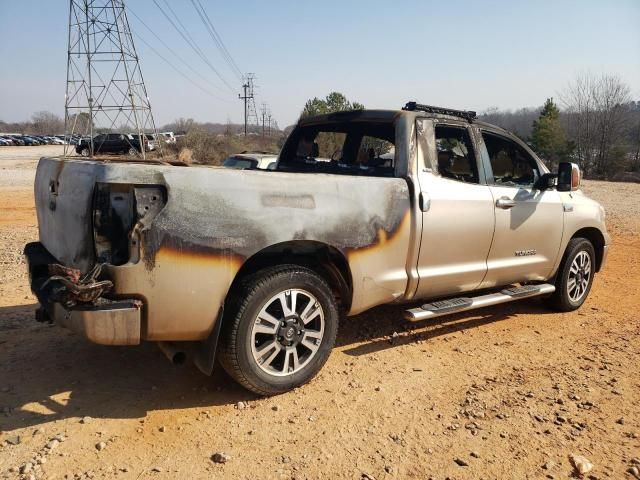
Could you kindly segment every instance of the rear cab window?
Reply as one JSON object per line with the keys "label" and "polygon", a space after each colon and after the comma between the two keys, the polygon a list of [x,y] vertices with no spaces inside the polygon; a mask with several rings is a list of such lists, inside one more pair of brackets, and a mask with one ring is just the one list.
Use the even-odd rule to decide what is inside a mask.
{"label": "rear cab window", "polygon": [[277,167],[278,170],[298,172],[312,172],[337,174],[393,177],[395,172],[395,126],[393,121],[383,122],[349,121],[351,122],[329,122],[323,124],[299,126],[292,134],[282,150]]}

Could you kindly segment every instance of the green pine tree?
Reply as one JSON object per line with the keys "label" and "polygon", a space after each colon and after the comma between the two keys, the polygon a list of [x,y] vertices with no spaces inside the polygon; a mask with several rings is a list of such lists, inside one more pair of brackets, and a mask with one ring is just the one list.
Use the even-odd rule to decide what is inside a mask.
{"label": "green pine tree", "polygon": [[560,122],[560,111],[556,104],[553,102],[553,98],[548,98],[537,120],[533,121],[533,129],[531,137],[531,142],[534,149],[547,164],[548,167],[553,170],[557,167],[558,163],[567,159],[571,152],[572,148],[572,144],[568,141],[564,130]]}
{"label": "green pine tree", "polygon": [[357,102],[350,102],[342,93],[336,92],[332,92],[323,99],[315,97],[307,101],[300,116],[302,117],[306,117],[325,114],[342,111],[357,110],[363,110],[365,106]]}

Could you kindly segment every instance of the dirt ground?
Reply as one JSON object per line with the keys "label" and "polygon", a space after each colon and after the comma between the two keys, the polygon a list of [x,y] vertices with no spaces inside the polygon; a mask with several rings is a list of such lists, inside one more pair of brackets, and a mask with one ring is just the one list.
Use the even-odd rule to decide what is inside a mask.
{"label": "dirt ground", "polygon": [[[20,253],[25,242],[38,238],[31,190],[36,158],[59,147],[0,147],[0,478],[69,478],[170,479],[211,478],[482,479],[569,478],[575,474],[569,455],[583,455],[595,466],[584,478],[633,478],[632,467],[640,468],[640,185],[585,181],[585,191],[605,205],[614,242],[605,270],[597,276],[589,299],[579,311],[566,314],[551,313],[536,299],[499,306],[415,325],[405,324],[400,307],[382,307],[342,322],[337,347],[315,381],[291,393],[268,399],[257,398],[233,383],[219,368],[211,379],[191,367],[172,367],[154,344],[120,348],[92,345],[62,328],[35,323],[33,316],[35,306]],[[225,464],[213,463],[211,455],[223,452],[231,457]]]}

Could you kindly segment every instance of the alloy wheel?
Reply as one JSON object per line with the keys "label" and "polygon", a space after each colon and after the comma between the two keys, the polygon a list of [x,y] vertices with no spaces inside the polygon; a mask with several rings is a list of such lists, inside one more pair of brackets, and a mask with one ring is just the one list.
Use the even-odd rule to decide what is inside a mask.
{"label": "alloy wheel", "polygon": [[291,375],[303,369],[315,356],[322,342],[325,326],[324,312],[320,303],[316,297],[308,291],[300,289],[290,289],[275,294],[264,304],[253,323],[251,334],[251,349],[254,361],[266,373],[276,376],[284,376]]}

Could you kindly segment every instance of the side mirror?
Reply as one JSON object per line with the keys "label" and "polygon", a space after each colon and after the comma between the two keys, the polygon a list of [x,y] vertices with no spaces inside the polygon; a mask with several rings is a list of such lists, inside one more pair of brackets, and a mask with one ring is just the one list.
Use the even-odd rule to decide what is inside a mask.
{"label": "side mirror", "polygon": [[577,164],[569,162],[561,162],[559,165],[558,174],[557,191],[574,191],[579,188],[581,179],[581,173]]}
{"label": "side mirror", "polygon": [[534,188],[543,191],[553,187],[556,185],[556,179],[559,175],[552,173],[545,173],[535,182]]}

